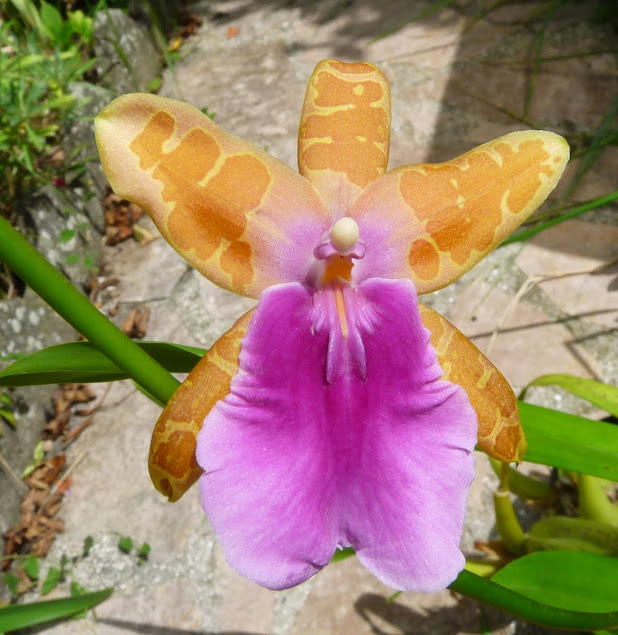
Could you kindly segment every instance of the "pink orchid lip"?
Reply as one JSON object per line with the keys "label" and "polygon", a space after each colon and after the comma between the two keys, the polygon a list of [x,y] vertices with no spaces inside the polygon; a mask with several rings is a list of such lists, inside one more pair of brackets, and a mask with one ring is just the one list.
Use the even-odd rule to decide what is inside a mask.
{"label": "pink orchid lip", "polygon": [[[459,546],[469,486],[475,476],[472,453],[477,437],[477,417],[463,389],[442,379],[442,373],[427,330],[423,327],[414,286],[410,280],[371,279],[356,284],[333,283],[315,288],[296,282],[275,285],[263,292],[245,336],[239,358],[239,370],[226,397],[212,408],[199,433],[196,457],[204,472],[201,477],[202,503],[229,564],[240,573],[270,589],[283,589],[299,584],[327,565],[338,547],[353,546],[361,562],[386,584],[400,590],[431,591],[446,587],[465,565]],[[347,333],[341,327],[341,314],[336,297],[337,289],[342,297]]]}

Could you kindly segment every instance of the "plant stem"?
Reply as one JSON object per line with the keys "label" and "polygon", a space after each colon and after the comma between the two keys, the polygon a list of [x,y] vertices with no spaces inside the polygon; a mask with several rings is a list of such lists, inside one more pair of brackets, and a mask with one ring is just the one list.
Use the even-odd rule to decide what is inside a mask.
{"label": "plant stem", "polygon": [[496,517],[496,527],[498,532],[509,552],[517,556],[523,555],[525,551],[526,536],[523,531],[516,516],[510,497],[510,492],[500,488],[494,492],[494,505]]}
{"label": "plant stem", "polygon": [[581,517],[603,523],[618,527],[618,507],[609,500],[603,489],[600,479],[591,475],[583,474],[578,474],[577,479],[578,483],[579,503],[579,513]]}
{"label": "plant stem", "polygon": [[500,246],[506,245],[512,243],[525,240],[539,233],[552,226],[579,215],[583,213],[610,203],[618,198],[618,190],[615,191],[574,208],[554,219],[544,222],[538,226],[521,232],[511,236],[504,240]]}
{"label": "plant stem", "polygon": [[[523,500],[535,500],[549,498],[552,496],[553,491],[550,485],[544,482],[525,475],[520,472],[509,467],[508,478],[509,490]],[[488,457],[493,468],[497,476],[500,477],[503,464],[498,460]]]}
{"label": "plant stem", "polygon": [[0,259],[38,294],[46,302],[90,342],[96,348],[123,370],[138,384],[162,403],[166,403],[179,385],[178,381],[99,311],[60,273],[28,243],[26,239],[7,222],[4,218],[0,218]]}

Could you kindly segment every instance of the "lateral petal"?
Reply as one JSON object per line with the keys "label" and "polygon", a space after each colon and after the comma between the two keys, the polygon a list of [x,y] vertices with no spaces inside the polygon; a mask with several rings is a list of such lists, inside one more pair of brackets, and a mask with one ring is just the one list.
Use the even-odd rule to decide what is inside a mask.
{"label": "lateral petal", "polygon": [[431,332],[431,343],[436,351],[438,361],[444,373],[443,379],[458,385],[463,388],[476,412],[478,420],[478,446],[490,456],[504,462],[521,462],[525,456],[527,445],[516,402],[516,397],[507,381],[500,372],[491,362],[471,341],[445,318],[425,305],[420,304],[420,312],[423,325]]}
{"label": "lateral petal", "polygon": [[151,479],[156,489],[171,502],[177,501],[199,478],[203,471],[198,465],[195,457],[197,437],[205,418],[215,404],[228,394],[231,382],[238,372],[238,362],[241,344],[253,314],[253,309],[238,320],[225,334],[221,336],[189,374],[167,404],[156,423],[151,440],[148,465]]}
{"label": "lateral petal", "polygon": [[[242,346],[239,373],[232,382],[229,395],[213,407],[198,437],[197,461],[205,470],[200,480],[204,507],[230,565],[245,576],[272,589],[287,588],[303,581],[328,564],[336,547],[354,546],[361,561],[382,580],[395,588],[426,591],[446,587],[465,564],[458,547],[463,524],[468,488],[474,476],[472,450],[476,440],[476,416],[462,388],[445,381],[421,322],[414,287],[410,281],[370,280],[344,294],[347,336],[329,337],[344,318],[339,310],[326,311],[324,296],[316,303],[313,290],[300,284],[281,285],[264,291]],[[327,358],[339,368],[327,373]],[[329,345],[340,351],[329,357]],[[366,365],[357,363],[364,354]]]}
{"label": "lateral petal", "polygon": [[317,187],[332,215],[333,223],[345,214],[350,205],[368,184],[384,174],[387,167],[390,142],[390,89],[388,81],[379,69],[368,63],[346,63],[334,60],[324,60],[317,65],[309,81],[300,122],[298,145],[299,172]]}
{"label": "lateral petal", "polygon": [[454,160],[443,163],[404,166],[391,171],[369,185],[350,210],[349,215],[358,222],[362,239],[371,248],[357,267],[358,280],[371,276],[391,278],[410,277],[421,295],[447,286],[470,269],[539,207],[556,185],[568,161],[570,148],[563,138],[553,133],[540,131],[524,131],[511,133],[474,149]]}
{"label": "lateral petal", "polygon": [[227,134],[196,108],[177,101],[147,94],[132,94],[119,97],[104,109],[95,120],[97,143],[104,170],[116,193],[142,206],[150,215],[167,241],[195,268],[218,285],[238,293],[256,297],[264,287],[284,281],[303,280],[312,260],[312,250],[329,226],[329,216],[316,190],[304,179],[285,165],[244,140]]}

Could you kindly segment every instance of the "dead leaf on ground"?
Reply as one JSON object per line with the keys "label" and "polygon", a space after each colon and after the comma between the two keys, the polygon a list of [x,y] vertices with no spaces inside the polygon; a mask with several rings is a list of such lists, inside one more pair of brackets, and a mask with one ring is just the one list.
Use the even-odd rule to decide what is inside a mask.
{"label": "dead leaf on ground", "polygon": [[63,436],[63,440],[65,444],[67,444],[75,440],[85,429],[91,425],[95,421],[92,416],[85,421],[80,424],[70,431],[69,431]]}
{"label": "dead leaf on ground", "polygon": [[[30,489],[23,499],[20,505],[21,516],[18,523],[3,533],[4,543],[4,556],[11,556],[31,553],[39,557],[45,556],[53,543],[57,533],[64,531],[64,524],[62,520],[56,517],[61,505],[64,494],[62,490],[63,482],[61,474],[66,462],[66,457],[63,453],[39,464],[25,481]],[[2,570],[7,571],[12,563],[13,559],[4,559],[2,563]]]}
{"label": "dead leaf on ground", "polygon": [[197,34],[200,27],[203,21],[201,17],[193,13],[187,12],[183,12],[179,18],[179,23],[182,27],[182,29],[178,35],[184,39]]}
{"label": "dead leaf on ground", "polygon": [[68,433],[69,423],[71,417],[73,413],[72,406],[77,403],[87,403],[97,398],[95,394],[88,384],[64,384],[52,394],[52,399],[55,415],[48,423],[43,431],[44,438],[54,440]]}
{"label": "dead leaf on ground", "polygon": [[120,197],[110,190],[103,200],[104,218],[106,223],[105,238],[106,245],[115,245],[133,236],[134,234],[133,225],[142,217],[144,212],[139,206]]}
{"label": "dead leaf on ground", "polygon": [[146,335],[150,312],[149,306],[142,309],[133,308],[122,323],[120,327],[125,334],[131,338],[141,339]]}

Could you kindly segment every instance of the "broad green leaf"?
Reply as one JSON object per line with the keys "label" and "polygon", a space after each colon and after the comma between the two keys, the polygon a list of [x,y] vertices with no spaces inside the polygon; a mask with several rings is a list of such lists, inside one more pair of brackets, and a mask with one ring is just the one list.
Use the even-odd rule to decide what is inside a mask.
{"label": "broad green leaf", "polygon": [[[525,620],[548,627],[578,630],[592,630],[613,628],[618,626],[618,609],[610,611],[596,612],[581,612],[559,608],[547,604],[549,597],[541,595],[542,602],[526,596],[522,589],[508,588],[506,579],[498,584],[496,578],[500,572],[489,581],[464,569],[449,587],[454,591],[494,606]],[[507,568],[523,560],[541,555],[561,554],[565,552],[539,552],[516,560],[505,568]],[[573,578],[573,572],[579,569],[573,568],[568,577]],[[618,559],[608,559],[615,561],[618,567]],[[604,556],[594,556],[600,559]],[[575,554],[578,552],[566,552]],[[614,590],[614,596],[618,597]]]}
{"label": "broad green leaf", "polygon": [[[544,551],[533,553],[513,561],[500,570],[492,577],[493,581],[536,601],[570,611],[599,613],[616,612],[614,625],[618,625],[618,559],[597,554],[574,551]],[[607,624],[599,628],[608,628]]]}
{"label": "broad green leaf", "polygon": [[528,442],[528,451],[525,458],[529,461],[593,475],[609,480],[618,481],[618,426],[520,402],[517,403]]}
{"label": "broad green leaf", "polygon": [[[127,374],[120,369],[104,355],[87,342],[72,342],[43,349],[20,359],[0,372],[0,386],[19,386],[77,382],[81,383],[113,381],[127,378]],[[138,346],[171,372],[189,372],[207,351],[202,349],[160,342],[137,342]]]}
{"label": "broad green leaf", "polygon": [[530,386],[539,386],[556,385],[574,394],[617,417],[618,417],[618,387],[609,385],[598,381],[580,378],[576,376],[565,374],[547,374],[537,378],[529,384],[522,393],[522,399],[525,392]]}
{"label": "broad green leaf", "polygon": [[114,590],[110,588],[104,590],[75,597],[37,602],[19,605],[12,605],[0,608],[0,633],[43,623],[68,617],[80,611],[93,607],[108,598]]}
{"label": "broad green leaf", "polygon": [[575,518],[563,516],[552,516],[539,521],[532,526],[529,532],[529,538],[526,546],[529,551],[546,550],[576,550],[609,555],[618,556],[618,528],[610,525],[583,518]]}

